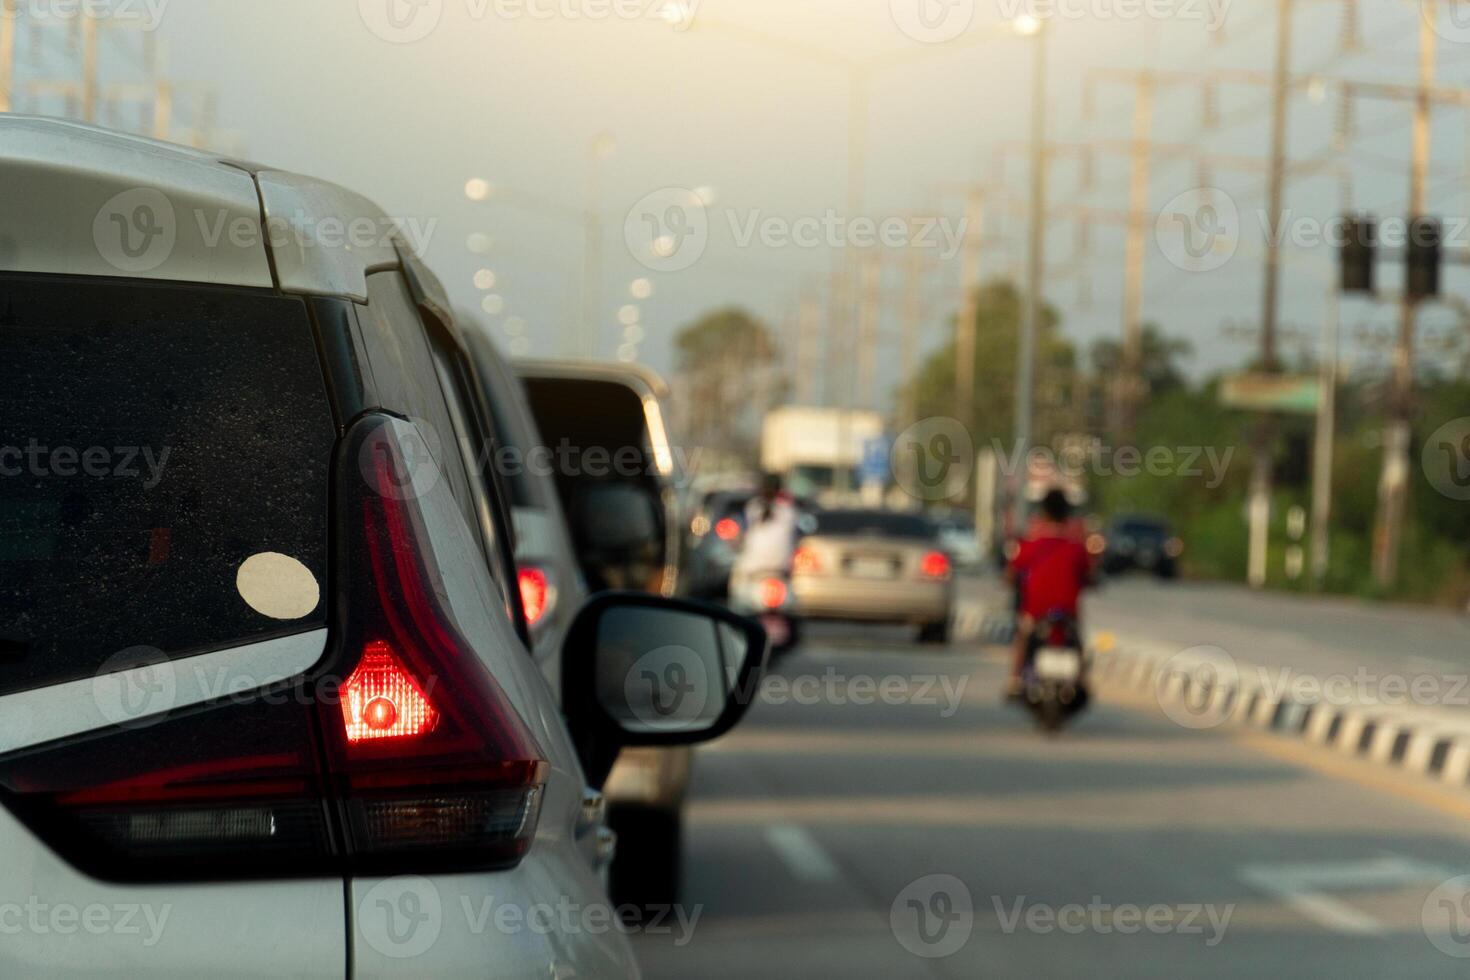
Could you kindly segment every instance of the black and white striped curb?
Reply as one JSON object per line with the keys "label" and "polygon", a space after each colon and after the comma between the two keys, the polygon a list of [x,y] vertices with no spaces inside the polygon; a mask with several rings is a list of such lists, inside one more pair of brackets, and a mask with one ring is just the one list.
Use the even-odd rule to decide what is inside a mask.
{"label": "black and white striped curb", "polygon": [[1152,695],[1166,715],[1186,728],[1203,729],[1234,724],[1299,738],[1357,758],[1419,774],[1456,787],[1470,786],[1470,718],[1463,723],[1416,706],[1338,705],[1301,700],[1275,692],[1259,681],[1260,673],[1232,661],[1215,666],[1206,656],[1182,661],[1180,651],[1120,646],[1103,652],[1093,649],[1091,675],[1099,686],[1113,684]]}
{"label": "black and white striped curb", "polygon": [[952,626],[952,635],[955,639],[976,642],[982,645],[1004,645],[1012,642],[1014,635],[1014,618],[1011,614],[995,612],[989,604],[967,601],[956,602]]}

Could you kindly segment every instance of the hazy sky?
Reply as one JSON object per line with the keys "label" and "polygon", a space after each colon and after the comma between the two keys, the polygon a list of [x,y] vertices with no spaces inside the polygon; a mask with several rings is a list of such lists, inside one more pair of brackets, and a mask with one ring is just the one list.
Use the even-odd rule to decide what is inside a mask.
{"label": "hazy sky", "polygon": [[[649,277],[655,293],[637,305],[645,334],[640,358],[666,370],[671,334],[703,311],[730,303],[747,306],[777,327],[790,318],[802,289],[826,289],[835,258],[829,248],[741,238],[766,218],[776,228],[821,221],[830,209],[844,232],[850,72],[841,59],[912,58],[872,75],[862,216],[874,222],[936,207],[956,232],[962,211],[956,184],[993,179],[996,149],[1027,134],[1031,43],[1011,37],[975,42],[1017,13],[1049,8],[1018,0],[702,0],[681,30],[654,16],[663,0],[415,0],[251,0],[167,0],[161,22],[173,76],[217,89],[219,122],[252,158],[337,180],[374,197],[392,216],[435,222],[426,255],[460,305],[480,306],[475,270],[493,269],[504,312],[490,318],[503,339],[506,319],[521,318],[533,354],[554,353],[560,331],[579,320],[589,141],[608,132],[617,144],[600,164],[604,264],[598,299],[600,350],[610,357],[623,334],[616,317],[633,278]],[[1065,0],[1050,26],[1050,135],[1060,141],[1127,138],[1133,117],[1131,88],[1094,81],[1095,117],[1081,114],[1086,71],[1095,66],[1267,69],[1274,35],[1274,4],[1252,0],[1148,0],[1167,17],[1139,16],[1144,0]],[[1149,193],[1152,211],[1209,179],[1238,205],[1241,246],[1221,268],[1188,274],[1172,265],[1149,228],[1144,316],[1194,341],[1196,373],[1239,364],[1250,352],[1223,324],[1259,320],[1262,175],[1156,159]],[[1096,221],[1087,261],[1079,261],[1077,220],[1059,215],[1049,224],[1047,298],[1061,309],[1067,332],[1081,343],[1120,331],[1123,229],[1114,221]],[[1340,3],[1299,4],[1294,65],[1343,76],[1413,80],[1418,4],[1363,2],[1365,53],[1337,58]],[[1247,84],[1221,87],[1222,130],[1205,134],[1198,87],[1173,83],[1161,89],[1155,131],[1157,139],[1263,159],[1267,132],[1266,91]],[[1379,101],[1358,107],[1359,135],[1350,159],[1355,204],[1398,214],[1407,190],[1408,106]],[[625,223],[639,200],[663,206],[676,188],[712,190],[705,252],[678,271],[650,271],[625,243]],[[1015,155],[987,213],[982,267],[986,276],[1011,273],[1023,247],[1024,157]],[[1282,319],[1315,333],[1329,307],[1332,251],[1320,246],[1289,249]],[[1103,153],[1090,191],[1079,188],[1080,168],[1065,158],[1052,167],[1052,202],[1121,211],[1127,206],[1127,159]],[[1465,212],[1465,117],[1447,108],[1438,114],[1432,205],[1443,214]],[[939,343],[958,288],[959,264],[938,236],[925,255],[925,348]],[[1293,156],[1319,159],[1329,143],[1338,100],[1301,91],[1292,103]],[[884,396],[896,378],[902,254],[888,251],[879,386]],[[1287,200],[1297,216],[1326,219],[1339,211],[1340,183],[1331,175],[1294,179]],[[1441,82],[1466,83],[1470,48],[1449,25],[1440,39]],[[1347,341],[1365,324],[1391,323],[1391,310],[1352,299],[1342,307]],[[490,180],[496,192],[479,204],[464,197],[470,178]],[[466,238],[477,231],[494,240],[487,254],[471,254]],[[1385,287],[1397,288],[1398,266],[1380,269]],[[967,22],[970,33],[940,41]],[[403,17],[395,35],[389,5]]]}

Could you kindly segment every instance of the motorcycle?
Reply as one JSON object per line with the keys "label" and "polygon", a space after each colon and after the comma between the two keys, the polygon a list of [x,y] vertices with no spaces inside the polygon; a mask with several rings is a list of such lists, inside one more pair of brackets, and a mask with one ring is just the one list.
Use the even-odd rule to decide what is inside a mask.
{"label": "motorcycle", "polygon": [[741,582],[733,581],[729,600],[732,610],[756,619],[766,630],[773,654],[785,653],[795,648],[800,640],[800,621],[788,571],[783,570],[740,575]]}
{"label": "motorcycle", "polygon": [[1085,709],[1090,698],[1085,681],[1085,656],[1076,621],[1064,614],[1052,613],[1037,624],[1028,641],[1026,663],[1023,669],[1023,701],[1041,729],[1049,733],[1057,733],[1064,723]]}

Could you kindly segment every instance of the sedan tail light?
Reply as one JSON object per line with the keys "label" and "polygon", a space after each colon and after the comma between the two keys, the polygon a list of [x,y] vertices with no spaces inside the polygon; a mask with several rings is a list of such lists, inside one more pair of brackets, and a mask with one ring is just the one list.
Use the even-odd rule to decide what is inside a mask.
{"label": "sedan tail light", "polygon": [[715,525],[715,533],[722,541],[731,542],[737,539],[740,535],[740,525],[735,519],[727,517],[719,520]]}
{"label": "sedan tail light", "polygon": [[947,579],[951,573],[951,564],[947,555],[939,551],[931,551],[924,554],[920,560],[919,568],[921,573],[925,578],[936,579]]}
{"label": "sedan tail light", "polygon": [[116,728],[0,759],[0,782],[6,803],[39,836],[83,871],[108,880],[137,881],[471,870],[514,866],[533,839],[548,768],[541,751],[478,652],[465,641],[450,611],[419,501],[395,478],[405,470],[396,420],[364,418],[349,431],[337,472],[338,535],[332,653],[313,675],[254,695],[123,729]]}
{"label": "sedan tail light", "polygon": [[815,549],[808,545],[798,546],[794,554],[792,564],[793,572],[802,573],[814,573],[820,571],[821,567],[820,558]]}

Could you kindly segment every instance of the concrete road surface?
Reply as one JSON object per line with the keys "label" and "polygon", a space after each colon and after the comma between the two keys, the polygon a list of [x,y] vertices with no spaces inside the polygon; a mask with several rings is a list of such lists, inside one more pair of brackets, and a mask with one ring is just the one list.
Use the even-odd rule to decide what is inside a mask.
{"label": "concrete road surface", "polygon": [[[778,663],[772,683],[739,730],[699,754],[689,808],[683,917],[634,939],[650,978],[936,978],[1007,977],[1466,976],[1470,957],[1470,871],[1470,796],[1257,732],[1184,730],[1169,723],[1153,704],[1104,699],[1072,728],[1053,740],[1034,730],[1020,711],[998,703],[1002,670],[998,653],[967,644],[939,650],[914,646],[906,630],[815,626],[803,651]],[[1260,617],[1237,630],[1275,628]]]}

